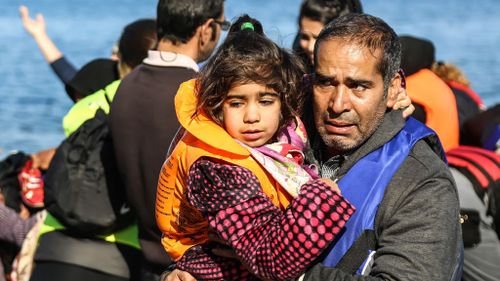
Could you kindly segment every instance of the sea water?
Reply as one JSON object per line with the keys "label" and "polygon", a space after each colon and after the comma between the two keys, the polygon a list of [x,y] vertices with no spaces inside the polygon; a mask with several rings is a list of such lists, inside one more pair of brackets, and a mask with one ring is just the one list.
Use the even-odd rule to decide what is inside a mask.
{"label": "sea water", "polygon": [[[72,104],[65,92],[64,87],[45,62],[34,41],[23,29],[18,13],[18,6],[23,4],[28,6],[32,16],[37,13],[44,13],[48,34],[71,62],[78,67],[95,58],[110,56],[112,46],[118,38],[123,27],[138,18],[155,18],[157,0],[32,0],[0,0],[0,160],[13,150],[22,150],[30,153],[57,145],[65,138],[61,126],[61,120]],[[436,58],[458,65],[472,82],[472,86],[489,107],[500,102],[500,55],[499,51],[500,41],[500,0],[481,0],[477,1],[459,0],[384,1],[380,0],[362,1],[365,12],[380,17],[389,23],[398,33],[417,36],[429,39],[434,42],[436,49]],[[267,34],[281,46],[290,47],[296,32],[300,0],[226,0],[226,18],[231,20],[244,13],[261,20]]]}

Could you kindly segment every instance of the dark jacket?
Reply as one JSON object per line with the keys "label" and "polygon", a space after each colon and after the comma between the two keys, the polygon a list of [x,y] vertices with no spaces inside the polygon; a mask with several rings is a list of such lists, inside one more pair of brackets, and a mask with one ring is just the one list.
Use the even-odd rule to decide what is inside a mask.
{"label": "dark jacket", "polygon": [[118,168],[124,182],[129,202],[138,215],[139,241],[146,260],[153,265],[158,265],[164,269],[171,261],[160,243],[161,233],[156,225],[155,216],[155,199],[159,172],[165,159],[169,145],[180,126],[175,115],[174,104],[174,97],[181,83],[192,78],[196,73],[192,69],[180,67],[166,67],[141,64],[122,80],[110,109],[110,127],[117,160]]}
{"label": "dark jacket", "polygon": [[[338,269],[325,267],[319,264],[308,271],[304,280],[320,280],[324,281],[337,280],[450,280],[455,266],[456,257],[461,248],[462,241],[459,220],[459,207],[457,190],[452,177],[446,165],[424,140],[420,140],[413,148],[387,187],[384,197],[379,207],[375,220],[374,228],[377,242],[377,247],[373,266],[369,276],[355,276],[344,272]],[[389,141],[405,125],[400,110],[387,113],[381,125],[369,139],[350,155],[340,168],[339,174],[340,178],[361,158]]]}

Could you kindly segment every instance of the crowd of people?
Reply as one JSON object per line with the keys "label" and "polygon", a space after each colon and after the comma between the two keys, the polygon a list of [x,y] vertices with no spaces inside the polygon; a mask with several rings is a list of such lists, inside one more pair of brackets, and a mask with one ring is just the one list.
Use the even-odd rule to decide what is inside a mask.
{"label": "crowd of people", "polygon": [[[31,19],[27,6],[19,7],[23,26],[36,42],[48,64],[63,83],[70,99],[75,102],[62,121],[66,138],[60,146],[28,155],[21,152],[7,156],[0,164],[0,280],[162,280],[500,280],[500,105],[487,108],[458,66],[435,59],[434,45],[428,39],[398,34],[380,18],[363,13],[360,0],[303,0],[300,7],[297,36],[290,49],[282,48],[268,38],[257,15],[241,15],[232,23],[226,20],[223,0],[158,0],[156,19],[140,19],[125,26],[110,58],[96,58],[77,70],[49,38],[42,14]],[[226,37],[217,49],[217,43],[226,30]]]}

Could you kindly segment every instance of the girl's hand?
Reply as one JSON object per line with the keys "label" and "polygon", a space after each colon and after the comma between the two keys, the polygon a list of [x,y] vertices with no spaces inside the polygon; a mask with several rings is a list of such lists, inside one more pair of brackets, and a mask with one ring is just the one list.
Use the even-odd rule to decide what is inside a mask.
{"label": "girl's hand", "polygon": [[320,180],[326,184],[330,186],[331,189],[339,194],[341,194],[341,192],[336,182],[335,182],[329,178],[321,178]]}
{"label": "girl's hand", "polygon": [[415,110],[415,108],[411,102],[411,100],[406,90],[402,86],[399,91],[395,100],[396,101],[390,101],[390,98],[387,104],[388,107],[393,109],[394,110],[402,109],[403,113],[403,117],[406,118],[410,116]]}

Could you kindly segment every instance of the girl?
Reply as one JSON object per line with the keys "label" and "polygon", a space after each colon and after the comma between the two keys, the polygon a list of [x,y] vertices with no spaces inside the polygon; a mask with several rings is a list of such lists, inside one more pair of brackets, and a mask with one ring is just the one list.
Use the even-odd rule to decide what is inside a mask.
{"label": "girl", "polygon": [[[239,280],[263,278],[282,280],[297,277],[319,256],[340,231],[353,212],[353,207],[339,194],[335,184],[319,178],[309,167],[301,166],[307,140],[304,127],[298,118],[302,102],[301,79],[303,70],[298,60],[263,35],[261,24],[244,15],[234,23],[226,40],[207,64],[196,81],[189,81],[182,84],[175,99],[177,117],[186,131],[163,166],[158,183],[156,214],[158,224],[163,233],[162,243],[178,268],[189,272],[199,280]],[[215,232],[233,248],[241,261],[215,256],[211,250],[213,246],[208,240],[208,229]]]}

